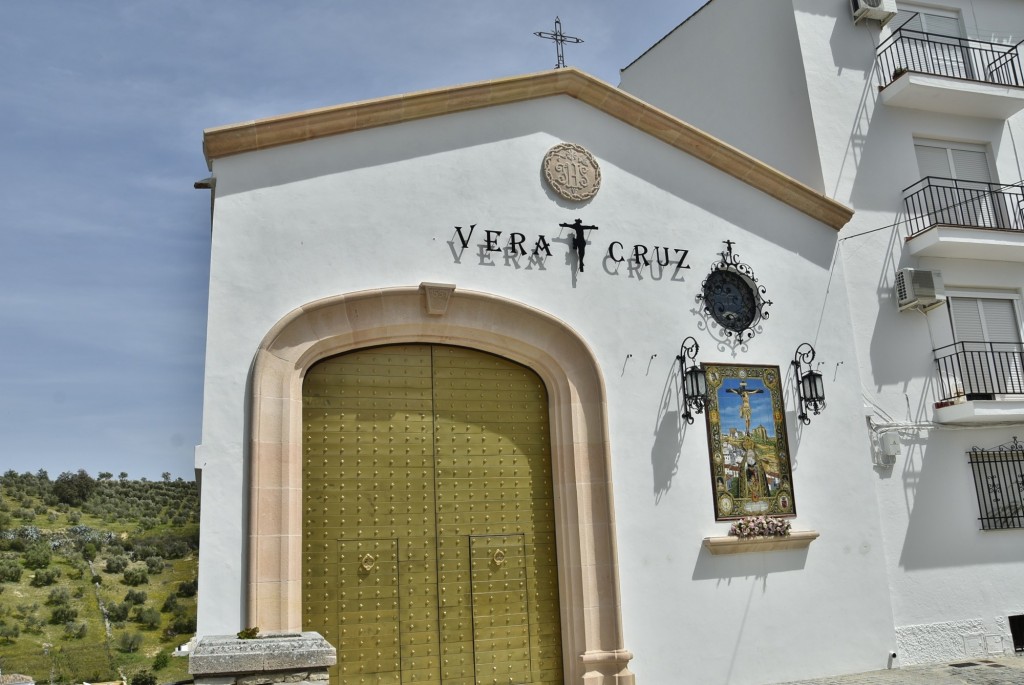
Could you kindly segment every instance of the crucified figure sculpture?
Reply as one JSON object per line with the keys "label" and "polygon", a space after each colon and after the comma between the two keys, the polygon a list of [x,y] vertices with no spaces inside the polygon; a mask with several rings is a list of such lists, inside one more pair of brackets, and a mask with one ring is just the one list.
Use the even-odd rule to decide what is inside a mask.
{"label": "crucified figure sculpture", "polygon": [[597,230],[598,226],[583,225],[581,219],[577,218],[572,224],[564,223],[560,223],[559,226],[571,229],[574,231],[571,241],[571,247],[576,251],[579,262],[579,269],[581,273],[584,271],[584,258],[586,246],[586,238],[583,230]]}

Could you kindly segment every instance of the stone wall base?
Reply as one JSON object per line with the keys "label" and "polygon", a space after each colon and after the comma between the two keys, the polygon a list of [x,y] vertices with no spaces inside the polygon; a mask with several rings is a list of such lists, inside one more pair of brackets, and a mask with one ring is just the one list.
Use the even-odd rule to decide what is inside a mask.
{"label": "stone wall base", "polygon": [[1006,617],[1000,616],[986,622],[983,618],[927,624],[896,627],[897,648],[903,666],[956,661],[971,658],[994,658],[1013,652],[1013,642]]}

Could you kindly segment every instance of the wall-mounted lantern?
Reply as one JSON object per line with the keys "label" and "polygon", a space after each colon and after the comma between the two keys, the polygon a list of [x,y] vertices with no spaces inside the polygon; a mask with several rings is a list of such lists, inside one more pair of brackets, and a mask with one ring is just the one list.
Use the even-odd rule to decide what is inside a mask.
{"label": "wall-mounted lantern", "polygon": [[[699,351],[699,345],[692,336],[688,336],[681,344],[680,354],[676,357],[680,364],[684,399],[684,411],[682,415],[690,425],[694,422],[693,413],[703,413],[705,406],[707,394],[707,382],[705,372],[696,362],[696,356]],[[691,365],[687,367],[687,359]]]}
{"label": "wall-mounted lantern", "polygon": [[816,353],[813,347],[808,343],[802,343],[796,350],[792,364],[795,370],[796,381],[801,411],[797,418],[805,425],[810,424],[809,411],[818,416],[826,406],[823,380],[822,375],[811,367],[811,363],[814,359]]}

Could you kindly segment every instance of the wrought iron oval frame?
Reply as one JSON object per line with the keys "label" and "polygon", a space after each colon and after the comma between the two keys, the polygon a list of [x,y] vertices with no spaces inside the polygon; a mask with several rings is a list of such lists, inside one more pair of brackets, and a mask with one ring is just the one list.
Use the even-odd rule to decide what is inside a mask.
{"label": "wrought iron oval frame", "polygon": [[[727,337],[735,336],[739,342],[746,342],[753,338],[760,323],[770,317],[769,307],[774,303],[766,298],[767,290],[764,285],[760,283],[751,266],[739,260],[739,255],[732,251],[733,241],[725,241],[728,248],[720,253],[721,259],[715,262],[701,284],[700,292],[696,295],[696,299],[706,314],[714,321]],[[732,328],[718,318],[706,296],[707,286],[715,274],[723,271],[735,274],[749,287],[754,299],[754,315],[749,323],[744,324],[742,328]]]}

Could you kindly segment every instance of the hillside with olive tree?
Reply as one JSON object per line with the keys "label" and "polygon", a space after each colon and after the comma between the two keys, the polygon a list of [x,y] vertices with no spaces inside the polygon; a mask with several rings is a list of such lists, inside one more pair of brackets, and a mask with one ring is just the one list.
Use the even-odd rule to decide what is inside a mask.
{"label": "hillside with olive tree", "polygon": [[66,683],[108,681],[124,677],[136,683],[172,682],[186,678],[187,659],[171,657],[175,647],[188,641],[195,631],[196,589],[199,508],[197,483],[164,476],[160,481],[130,480],[127,474],[100,473],[94,478],[85,471],[63,473],[53,480],[46,471],[18,473],[10,469],[0,477],[0,671],[5,674],[22,673],[40,682]]}

